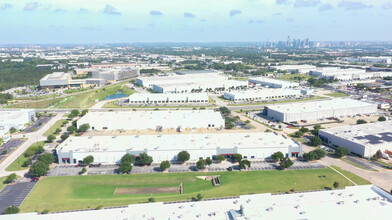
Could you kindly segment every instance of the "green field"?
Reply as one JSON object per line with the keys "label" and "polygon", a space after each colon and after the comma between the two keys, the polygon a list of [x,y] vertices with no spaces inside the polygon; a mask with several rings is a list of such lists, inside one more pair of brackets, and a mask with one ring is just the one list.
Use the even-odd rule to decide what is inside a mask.
{"label": "green field", "polygon": [[[117,187],[169,187],[178,186],[182,182],[184,186],[184,194],[170,193],[157,194],[151,195],[158,201],[190,200],[199,193],[203,194],[205,198],[244,195],[242,194],[290,192],[288,191],[293,188],[297,191],[314,190],[320,190],[328,188],[333,188],[332,184],[336,181],[340,182],[340,187],[352,185],[350,182],[334,171],[330,168],[313,170],[263,171],[229,172],[205,173],[177,173],[155,174],[111,175],[71,176],[45,177],[41,179],[27,198],[21,207],[21,212],[41,211],[48,208],[51,211],[70,210],[90,208],[94,208],[98,206],[114,206],[145,202],[152,196],[149,194],[114,195],[114,192]],[[213,187],[210,181],[201,180],[195,176],[220,175],[221,183],[220,187]]]}
{"label": "green field", "polygon": [[347,171],[343,170],[339,167],[332,165],[333,168],[337,170],[350,179],[354,182],[359,185],[363,185],[372,184],[367,180],[354,174]]}
{"label": "green field", "polygon": [[46,137],[52,134],[56,135],[56,136],[59,134],[55,134],[53,133],[57,130],[55,129],[61,128],[62,123],[65,121],[68,121],[65,119],[61,119],[57,121],[43,134],[43,136],[47,136]]}
{"label": "green field", "polygon": [[7,108],[48,108],[52,106],[56,108],[89,108],[95,104],[95,100],[102,100],[109,95],[116,94],[120,89],[123,94],[131,95],[134,91],[124,84],[128,83],[126,82],[119,83],[95,90],[82,93],[61,98],[57,98],[35,102],[21,103],[7,106]]}
{"label": "green field", "polygon": [[[29,167],[22,167],[23,163],[29,158],[27,157],[25,157],[23,153],[6,168],[6,171],[17,171],[26,169]],[[32,148],[36,148],[38,146],[44,146],[45,142],[43,141],[39,142],[37,142],[32,144],[28,149]],[[26,150],[27,152],[27,149]]]}
{"label": "green field", "polygon": [[308,75],[294,74],[280,74],[278,78],[279,79],[285,80],[287,81],[291,81],[308,80],[310,78],[311,78],[313,77]]}
{"label": "green field", "polygon": [[325,94],[326,96],[335,97],[345,97],[349,95],[342,93],[338,92],[335,92],[331,93]]}
{"label": "green field", "polygon": [[1,177],[0,180],[0,191],[8,184],[4,184],[4,180],[5,181],[7,177]]}

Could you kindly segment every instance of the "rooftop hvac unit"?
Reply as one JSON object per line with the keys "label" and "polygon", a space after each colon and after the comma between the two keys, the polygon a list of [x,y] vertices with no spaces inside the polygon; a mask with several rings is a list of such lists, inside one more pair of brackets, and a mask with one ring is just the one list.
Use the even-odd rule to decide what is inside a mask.
{"label": "rooftop hvac unit", "polygon": [[89,136],[88,139],[92,139],[92,136]]}

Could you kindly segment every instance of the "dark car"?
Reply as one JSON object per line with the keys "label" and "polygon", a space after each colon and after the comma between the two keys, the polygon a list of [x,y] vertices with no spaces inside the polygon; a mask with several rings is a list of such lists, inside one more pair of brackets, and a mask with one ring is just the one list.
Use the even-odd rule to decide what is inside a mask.
{"label": "dark car", "polygon": [[227,170],[228,171],[232,171],[234,169],[232,167],[228,167]]}

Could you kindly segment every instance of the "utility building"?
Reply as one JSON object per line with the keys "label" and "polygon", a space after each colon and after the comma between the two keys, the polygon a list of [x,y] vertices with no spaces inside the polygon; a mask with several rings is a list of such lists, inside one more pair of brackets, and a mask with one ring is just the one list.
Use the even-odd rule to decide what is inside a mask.
{"label": "utility building", "polygon": [[132,154],[137,156],[144,152],[153,157],[154,162],[158,162],[168,160],[170,161],[177,160],[177,154],[184,150],[189,152],[191,161],[195,161],[208,158],[214,159],[216,155],[223,155],[228,158],[237,153],[242,154],[245,159],[262,159],[270,157],[273,153],[280,151],[285,155],[289,157],[296,157],[302,155],[302,148],[300,144],[285,136],[272,133],[215,133],[213,134],[186,134],[164,135],[144,135],[122,136],[89,136],[71,137],[64,141],[57,149],[59,163],[77,163],[87,156],[92,155],[95,162],[104,163],[116,163],[120,162],[122,156],[127,153]]}

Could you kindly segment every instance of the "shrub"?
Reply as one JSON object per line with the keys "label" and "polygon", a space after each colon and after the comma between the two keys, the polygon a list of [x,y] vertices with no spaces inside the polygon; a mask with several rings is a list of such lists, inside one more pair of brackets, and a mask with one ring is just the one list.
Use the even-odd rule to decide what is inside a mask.
{"label": "shrub", "polygon": [[222,155],[217,155],[215,159],[220,163],[221,162],[226,160],[226,158]]}
{"label": "shrub", "polygon": [[350,151],[346,148],[342,147],[338,147],[335,151],[335,155],[340,158],[350,153]]}
{"label": "shrub", "polygon": [[167,161],[162,161],[160,165],[160,169],[163,170],[168,170],[166,169],[170,168],[170,162],[166,160]]}
{"label": "shrub", "polygon": [[204,169],[205,165],[205,161],[203,159],[199,159],[201,160],[197,161],[196,165],[199,170],[200,170]]}
{"label": "shrub", "polygon": [[84,164],[88,165],[94,162],[94,157],[91,155],[88,156],[83,159],[83,164]]}
{"label": "shrub", "polygon": [[47,137],[47,141],[51,143],[52,142],[56,139],[56,136],[55,136],[52,134]]}
{"label": "shrub", "polygon": [[69,134],[62,134],[60,138],[61,138],[62,141],[65,141],[69,136]]}
{"label": "shrub", "polygon": [[381,121],[386,121],[386,117],[382,116],[381,115],[378,119],[378,121],[383,122]]}
{"label": "shrub", "polygon": [[182,151],[178,153],[177,157],[177,161],[184,163],[185,162],[189,160],[190,158],[190,154],[186,151]]}
{"label": "shrub", "polygon": [[333,186],[335,189],[339,187],[339,183],[338,182],[334,182],[333,185]]}
{"label": "shrub", "polygon": [[126,154],[121,158],[121,162],[128,162],[132,164],[134,163],[136,159],[135,155],[133,155],[128,153]]}
{"label": "shrub", "polygon": [[285,158],[284,157],[284,156],[282,152],[278,151],[279,152],[275,152],[275,153],[271,155],[271,158],[277,162]]}
{"label": "shrub", "polygon": [[239,167],[242,169],[246,169],[248,166],[248,169],[251,165],[250,161],[248,160],[241,160],[239,163]]}
{"label": "shrub", "polygon": [[139,156],[139,161],[141,165],[149,165],[153,162],[153,158],[146,153],[141,153]]}
{"label": "shrub", "polygon": [[198,201],[202,201],[204,197],[204,196],[200,193],[197,194],[197,199]]}
{"label": "shrub", "polygon": [[14,182],[17,178],[17,175],[15,173],[11,173],[13,174],[8,175],[5,181],[3,182],[7,184]]}
{"label": "shrub", "polygon": [[32,163],[32,158],[26,158],[28,159],[24,161],[22,165],[22,167],[27,167],[31,165]]}
{"label": "shrub", "polygon": [[19,207],[15,206],[16,205],[12,205],[8,207],[7,207],[4,212],[4,214],[14,214],[19,213],[20,210]]}
{"label": "shrub", "polygon": [[84,166],[81,171],[82,175],[83,174],[87,172],[87,170]]}
{"label": "shrub", "polygon": [[129,173],[131,172],[133,167],[132,166],[130,162],[128,162],[124,161],[126,162],[121,162],[120,167],[119,165],[119,170],[123,173]]}
{"label": "shrub", "polygon": [[358,119],[356,123],[359,124],[365,124],[368,122],[366,120],[360,119],[359,120]]}
{"label": "shrub", "polygon": [[286,169],[292,166],[293,164],[293,163],[290,159],[286,157],[287,158],[285,158],[280,162],[280,166],[282,169]]}
{"label": "shrub", "polygon": [[233,159],[236,163],[237,162],[241,161],[243,157],[241,156],[243,155],[237,153],[233,155]]}
{"label": "shrub", "polygon": [[100,205],[96,207],[95,210],[98,210],[103,209],[103,205]]}
{"label": "shrub", "polygon": [[210,166],[212,164],[212,160],[209,158],[208,157],[205,161],[206,165]]}
{"label": "shrub", "polygon": [[41,214],[48,214],[50,211],[47,209],[46,209],[42,211]]}
{"label": "shrub", "polygon": [[150,203],[156,202],[155,198],[152,197],[148,199],[148,202],[152,202]]}

